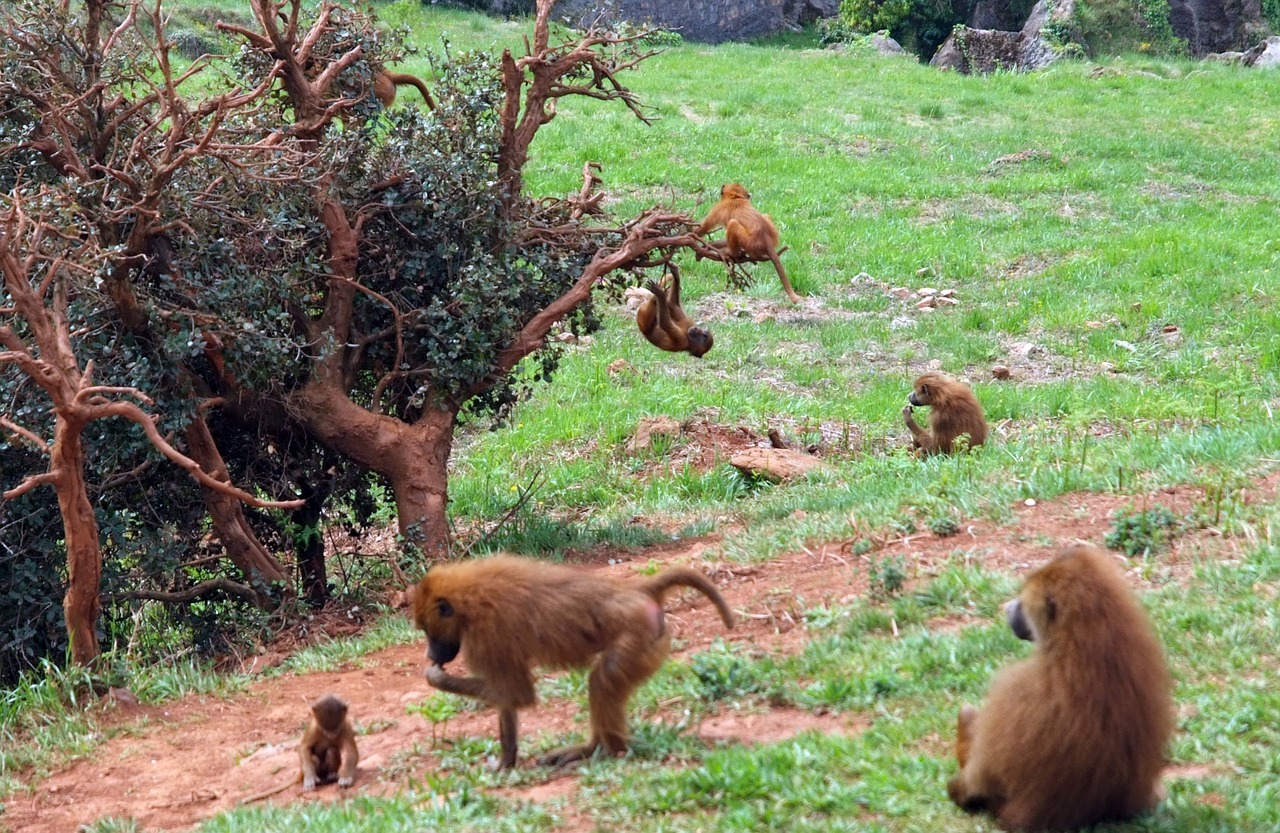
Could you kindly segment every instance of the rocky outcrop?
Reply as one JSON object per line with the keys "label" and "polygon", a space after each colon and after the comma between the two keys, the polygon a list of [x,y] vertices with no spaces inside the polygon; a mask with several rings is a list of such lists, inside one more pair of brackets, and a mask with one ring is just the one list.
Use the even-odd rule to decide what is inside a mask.
{"label": "rocky outcrop", "polygon": [[606,21],[626,20],[639,24],[651,24],[676,31],[689,41],[711,43],[744,40],[768,35],[835,15],[839,9],[839,0],[689,0],[671,2],[667,0],[561,0],[554,9],[557,17],[566,18],[576,25],[586,25],[598,19]]}
{"label": "rocky outcrop", "polygon": [[1245,65],[1257,68],[1275,68],[1280,66],[1280,36],[1271,36],[1243,54],[1241,60]]}
{"label": "rocky outcrop", "polygon": [[1039,0],[1020,31],[971,28],[967,26],[957,26],[935,54],[930,64],[940,69],[951,69],[968,74],[984,74],[999,70],[1033,70],[1047,66],[1057,59],[1061,45],[1046,35],[1046,30],[1062,32],[1068,29],[1075,14],[1075,0]]}
{"label": "rocky outcrop", "polygon": [[1243,48],[1257,40],[1264,33],[1266,27],[1261,8],[1261,0],[1170,0],[1170,23],[1176,35],[1186,40],[1190,54],[1200,56]]}

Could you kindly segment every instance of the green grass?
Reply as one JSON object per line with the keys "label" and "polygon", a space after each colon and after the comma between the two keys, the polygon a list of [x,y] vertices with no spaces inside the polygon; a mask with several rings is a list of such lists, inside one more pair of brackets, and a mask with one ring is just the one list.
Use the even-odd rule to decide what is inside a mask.
{"label": "green grass", "polygon": [[[1084,491],[1138,495],[1181,483],[1204,487],[1207,497],[1184,522],[1238,538],[1239,555],[1169,581],[1157,546],[1140,563],[1155,587],[1144,595],[1176,675],[1179,724],[1171,758],[1206,774],[1174,780],[1156,813],[1114,831],[1258,833],[1280,829],[1280,696],[1274,684],[1280,628],[1280,510],[1242,492],[1280,463],[1280,235],[1280,113],[1265,105],[1271,77],[1239,68],[1132,57],[1112,60],[1097,79],[1090,64],[1066,63],[1032,75],[956,76],[904,61],[807,49],[804,36],[750,45],[676,45],[624,78],[661,119],[647,128],[619,106],[567,100],[536,141],[527,183],[537,195],[576,192],[583,160],[601,161],[611,209],[626,217],[659,201],[701,215],[727,180],[743,181],[791,248],[783,257],[797,291],[815,298],[793,312],[767,268],[744,293],[729,291],[716,265],[682,261],[690,311],[715,331],[717,347],[700,362],[651,349],[622,310],[606,311],[605,327],[496,432],[480,424],[462,431],[450,484],[451,512],[461,528],[490,528],[506,515],[521,488],[540,476],[532,501],[485,545],[552,553],[607,544],[634,547],[717,530],[724,539],[707,557],[760,562],[816,541],[853,539],[981,517],[1004,522],[1016,502]],[[573,801],[527,802],[499,796],[491,787],[542,778],[537,769],[500,777],[485,769],[492,740],[422,751],[387,764],[422,779],[393,797],[237,809],[204,823],[200,831],[552,830],[574,815],[608,831],[967,831],[993,828],[958,811],[945,798],[956,707],[980,698],[993,671],[1024,650],[996,620],[1018,579],[956,562],[911,592],[896,585],[893,563],[878,561],[873,596],[839,607],[800,606],[810,642],[794,657],[718,647],[670,663],[633,698],[637,743],[631,757],[587,765]],[[723,462],[708,469],[684,464],[685,437],[633,458],[625,446],[638,419],[655,415],[834,437],[824,473],[788,487],[748,483]],[[53,670],[5,695],[0,728],[0,790],[16,788],[12,773],[45,769],[60,755],[82,754],[102,738],[73,696],[77,685]],[[970,379],[997,431],[987,448],[965,457],[919,461],[907,455],[900,411],[913,376],[933,362]],[[691,721],[710,710],[776,707],[858,713],[869,728],[846,736],[808,733],[778,744],[707,746],[653,715],[664,708]],[[404,66],[429,76],[432,50],[517,48],[528,25],[404,1],[377,6],[386,21],[409,27],[422,51]],[[361,639],[311,648],[283,669],[299,673],[358,661],[364,651],[413,637],[403,620],[389,620]],[[927,314],[883,291],[892,286],[955,288],[960,306]],[[160,699],[212,684],[193,671],[152,682],[146,697]],[[551,682],[550,694],[583,703],[580,674]],[[180,8],[210,7],[244,13],[240,0],[182,0]],[[1015,381],[989,382],[992,364],[1012,364]],[[965,619],[960,631],[931,630],[940,615]],[[126,819],[95,825],[96,833],[137,828]],[[605,368],[624,358],[637,372],[613,376]],[[533,753],[565,739],[528,738]],[[1016,362],[1017,342],[1038,348]]]}

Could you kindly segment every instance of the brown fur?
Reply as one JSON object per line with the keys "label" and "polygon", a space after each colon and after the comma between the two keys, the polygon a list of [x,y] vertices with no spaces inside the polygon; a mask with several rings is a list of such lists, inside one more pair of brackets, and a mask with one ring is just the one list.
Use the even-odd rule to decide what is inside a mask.
{"label": "brown fur", "polygon": [[951,799],[968,811],[992,811],[1002,829],[1013,831],[1067,830],[1131,817],[1150,808],[1160,796],[1158,781],[1174,721],[1169,679],[1159,643],[1110,554],[1088,545],[1071,548],[1028,576],[1019,597],[1007,606],[1009,624],[1020,637],[1035,642],[1033,654],[996,675],[982,709],[961,711],[956,751],[963,770],[947,784]]}
{"label": "brown fur", "polygon": [[[939,453],[950,453],[958,449],[957,438],[967,437],[967,448],[973,448],[984,444],[989,429],[980,403],[966,384],[942,373],[929,372],[918,377],[902,413],[907,428],[911,431],[914,447],[921,456]],[[922,429],[915,421],[912,414],[914,405],[931,407],[928,430]]]}
{"label": "brown fur", "polygon": [[425,83],[419,77],[406,73],[399,73],[382,70],[375,73],[374,78],[374,94],[387,109],[393,104],[396,98],[398,85],[410,85],[415,87],[420,93],[429,109],[436,109],[436,104]]}
{"label": "brown fur", "polygon": [[241,799],[240,804],[252,803],[277,794],[300,782],[304,791],[314,790],[317,784],[337,780],[339,788],[346,788],[353,784],[359,758],[353,725],[347,715],[347,704],[334,694],[326,694],[312,703],[310,720],[298,748],[300,771],[295,779]]}
{"label": "brown fur", "polygon": [[682,309],[680,298],[681,291],[679,272],[673,269],[670,275],[670,288],[665,290],[661,284],[650,282],[647,287],[653,296],[643,302],[637,311],[636,319],[639,330],[651,343],[663,350],[674,352],[688,352],[695,357],[701,357],[712,348],[714,341],[712,334],[704,328],[697,327]]}
{"label": "brown fur", "polygon": [[[436,688],[481,699],[499,709],[502,768],[514,767],[517,757],[517,710],[536,703],[533,667],[569,668],[593,665],[589,678],[590,736],[586,745],[563,748],[543,758],[543,763],[558,765],[588,757],[600,748],[617,755],[628,749],[626,706],[630,694],[659,668],[669,652],[671,638],[665,626],[661,607],[666,591],[677,585],[696,588],[714,602],[726,626],[733,627],[733,615],[715,587],[702,573],[687,567],[670,568],[650,578],[628,581],[610,578],[590,570],[501,555],[481,560],[432,567],[419,585],[414,601],[414,621],[428,636],[426,679]],[[462,649],[473,677],[456,677],[442,670]]]}
{"label": "brown fur", "polygon": [[751,203],[748,191],[739,183],[728,183],[721,188],[721,199],[711,210],[694,233],[701,237],[721,226],[727,231],[723,241],[710,241],[730,262],[772,262],[781,281],[785,293],[794,304],[801,300],[792,287],[778,255],[779,234],[770,217],[758,211]]}
{"label": "brown fur", "polygon": [[304,792],[313,790],[317,784],[336,779],[339,787],[349,787],[353,784],[359,758],[353,725],[347,714],[347,704],[334,694],[326,694],[311,705],[312,719],[298,747]]}

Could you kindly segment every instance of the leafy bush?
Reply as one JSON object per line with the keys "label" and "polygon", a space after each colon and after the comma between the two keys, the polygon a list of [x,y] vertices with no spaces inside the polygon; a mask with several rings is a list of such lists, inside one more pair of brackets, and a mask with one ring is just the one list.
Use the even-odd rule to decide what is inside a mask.
{"label": "leafy bush", "polygon": [[1121,551],[1131,557],[1148,554],[1161,548],[1166,544],[1171,530],[1177,526],[1177,519],[1170,510],[1162,506],[1156,506],[1148,510],[1132,513],[1116,512],[1114,526],[1104,537],[1104,542],[1107,547]]}

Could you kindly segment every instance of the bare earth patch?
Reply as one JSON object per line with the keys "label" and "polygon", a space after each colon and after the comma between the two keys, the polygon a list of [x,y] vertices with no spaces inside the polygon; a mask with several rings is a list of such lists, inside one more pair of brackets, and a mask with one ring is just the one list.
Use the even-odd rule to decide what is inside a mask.
{"label": "bare earth patch", "polygon": [[[5,801],[3,824],[23,833],[63,833],[105,817],[134,817],[146,830],[185,830],[264,789],[297,778],[296,747],[310,700],[327,691],[336,691],[349,701],[358,729],[361,760],[356,786],[344,794],[330,785],[305,795],[295,783],[268,800],[279,803],[341,800],[353,794],[391,795],[421,777],[431,758],[415,757],[411,766],[388,767],[395,755],[432,742],[432,725],[405,706],[428,699],[432,691],[422,677],[422,648],[414,643],[368,654],[355,669],[263,679],[230,699],[190,697],[157,706],[113,705],[103,722],[124,728],[90,755]],[[742,620],[735,631],[726,631],[711,605],[695,594],[671,601],[667,621],[676,634],[676,654],[701,651],[723,638],[745,650],[782,654],[801,651],[810,637],[803,626],[804,612],[819,605],[847,603],[868,593],[867,558],[851,555],[851,541],[812,542],[803,552],[781,553],[768,563],[745,565],[717,560],[718,539],[714,537],[625,552],[591,553],[592,568],[624,576],[650,564],[695,563],[708,570]],[[1007,525],[973,521],[950,538],[921,533],[885,543],[874,556],[902,556],[911,582],[920,582],[958,559],[1017,574],[1048,559],[1062,544],[1080,539],[1100,543],[1115,510],[1160,504],[1181,515],[1205,499],[1199,488],[1183,487],[1139,497],[1080,493],[1033,505],[1019,505]],[[869,719],[857,714],[814,714],[787,707],[758,711],[723,710],[704,719],[694,732],[710,745],[777,742],[805,731],[857,734]],[[1182,581],[1189,575],[1194,561],[1237,557],[1241,543],[1207,530],[1179,537],[1144,575],[1147,581]],[[592,825],[571,806],[579,781],[572,771],[548,771],[542,782],[503,794],[564,805],[565,830],[587,830]],[[522,736],[580,731],[584,717],[576,703],[551,700],[522,714]],[[435,729],[439,738],[492,737],[497,728],[494,713],[486,710],[461,713]],[[1280,476],[1272,476],[1246,490],[1244,502],[1275,500]],[[940,631],[973,625],[959,616],[930,623]],[[1191,765],[1171,771],[1170,778],[1205,777]]]}

